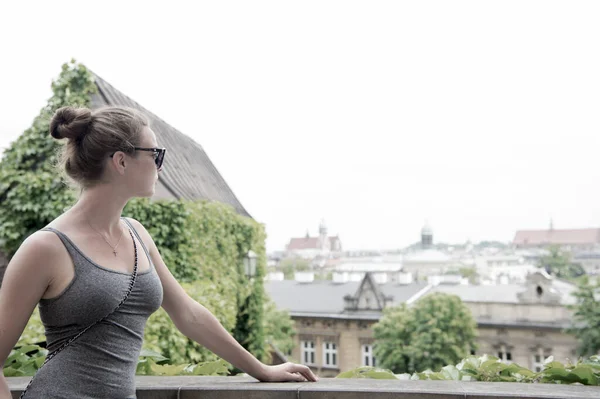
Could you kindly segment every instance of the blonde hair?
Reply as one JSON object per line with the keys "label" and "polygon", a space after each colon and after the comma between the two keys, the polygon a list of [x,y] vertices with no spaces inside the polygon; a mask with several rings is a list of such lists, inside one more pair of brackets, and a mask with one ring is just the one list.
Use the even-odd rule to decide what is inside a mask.
{"label": "blonde hair", "polygon": [[61,154],[59,163],[69,177],[83,188],[87,188],[99,182],[102,178],[106,159],[111,154],[117,151],[122,151],[129,154],[135,154],[134,147],[139,146],[141,130],[149,125],[147,118],[140,112],[132,108],[118,107],[108,107],[92,110],[85,108],[63,107],[56,111],[50,122],[50,134],[56,139],[69,139]]}

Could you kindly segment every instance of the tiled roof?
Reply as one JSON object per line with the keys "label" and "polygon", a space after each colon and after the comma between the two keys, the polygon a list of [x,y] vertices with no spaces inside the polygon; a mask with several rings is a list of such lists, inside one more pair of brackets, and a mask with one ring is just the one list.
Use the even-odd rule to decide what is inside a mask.
{"label": "tiled roof", "polygon": [[[320,249],[319,242],[319,237],[303,237],[299,238],[291,238],[287,248],[289,252],[291,250],[316,249]],[[327,238],[330,242],[330,247],[333,248],[336,241],[340,238],[336,236],[331,236]]]}
{"label": "tiled roof", "polygon": [[204,199],[229,204],[241,215],[251,217],[241,204],[200,145],[192,139],[179,131],[122,93],[97,75],[94,75],[99,92],[92,96],[92,108],[98,108],[104,106],[124,106],[141,110],[150,120],[151,129],[155,132],[159,146],[167,148],[163,171],[159,175],[159,180],[175,198],[193,200]]}
{"label": "tiled roof", "polygon": [[563,229],[541,230],[523,230],[517,231],[513,243],[516,245],[547,245],[551,244],[562,245],[574,245],[595,244],[600,243],[600,229],[594,228],[589,228],[587,229]]}

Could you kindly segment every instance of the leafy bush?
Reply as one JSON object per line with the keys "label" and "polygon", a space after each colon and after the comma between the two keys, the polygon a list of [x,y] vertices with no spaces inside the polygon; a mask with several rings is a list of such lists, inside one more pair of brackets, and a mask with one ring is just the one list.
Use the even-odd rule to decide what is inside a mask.
{"label": "leafy bush", "polygon": [[362,367],[339,374],[336,378],[364,378],[414,380],[444,380],[467,381],[503,382],[546,383],[568,384],[575,383],[586,385],[600,385],[600,356],[596,355],[584,360],[581,359],[574,364],[570,363],[565,364],[553,360],[553,357],[549,357],[544,364],[543,370],[536,373],[515,363],[507,364],[492,356],[484,355],[480,357],[472,356],[464,359],[456,365],[449,365],[442,368],[439,372],[434,372],[429,369],[422,372],[409,374],[407,373],[395,375],[391,370],[371,367]]}
{"label": "leafy bush", "polygon": [[287,310],[279,310],[271,299],[265,302],[264,309],[264,332],[267,342],[272,344],[284,354],[289,355],[294,347],[295,346],[294,337],[297,333],[294,326],[294,323]]}
{"label": "leafy bush", "polygon": [[[164,358],[168,358],[170,364],[178,364],[193,363],[217,360],[217,356],[194,341],[189,339],[179,332],[165,311],[161,308],[149,318],[145,331],[144,348],[160,353]],[[219,287],[207,281],[199,281],[192,283],[186,283],[182,284],[187,293],[193,298],[202,304],[214,314],[228,331],[232,331],[235,321],[236,309],[236,301],[224,296],[220,291]]]}
{"label": "leafy bush", "polygon": [[[148,350],[143,350],[140,354],[136,371],[137,375],[173,376],[177,375],[216,376],[228,375],[228,364],[221,359],[194,364],[190,364],[172,365],[168,364],[168,359],[158,353]],[[4,365],[4,377],[33,376],[43,364],[48,352],[46,349],[36,345],[25,345],[12,350]]]}
{"label": "leafy bush", "polygon": [[228,363],[220,359],[194,364],[186,364],[174,365],[168,364],[169,360],[158,353],[148,350],[142,350],[137,366],[136,373],[138,375],[170,376],[181,375],[223,376],[228,374]]}
{"label": "leafy bush", "polygon": [[4,364],[4,376],[8,377],[27,376],[32,376],[42,365],[48,353],[46,349],[36,345],[27,345],[18,347],[12,350]]}

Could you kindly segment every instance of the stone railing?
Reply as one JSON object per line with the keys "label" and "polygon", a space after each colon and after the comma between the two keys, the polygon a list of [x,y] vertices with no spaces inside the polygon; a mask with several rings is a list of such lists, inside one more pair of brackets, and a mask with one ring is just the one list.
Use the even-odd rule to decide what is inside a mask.
{"label": "stone railing", "polygon": [[[322,379],[316,383],[260,383],[249,377],[147,377],[137,376],[136,380],[137,388],[137,399],[231,399],[235,398],[252,399],[356,399],[360,398],[387,399],[397,398],[406,399],[457,399],[462,398],[483,399],[504,398],[551,399],[600,399],[600,387],[572,385],[513,383],[468,382],[446,381],[412,381],[357,379]],[[7,378],[14,399],[18,397],[30,378],[24,377]]]}

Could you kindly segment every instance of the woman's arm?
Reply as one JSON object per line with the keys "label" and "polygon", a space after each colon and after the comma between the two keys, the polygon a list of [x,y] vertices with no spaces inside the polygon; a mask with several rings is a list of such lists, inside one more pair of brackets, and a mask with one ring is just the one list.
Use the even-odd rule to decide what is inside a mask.
{"label": "woman's arm", "polygon": [[37,232],[27,238],[8,264],[0,290],[0,399],[8,399],[12,397],[3,374],[3,366],[7,358],[23,331],[36,305],[47,289],[51,281],[51,265],[58,252],[47,235],[54,233]]}
{"label": "woman's arm", "polygon": [[269,366],[262,363],[239,344],[220,323],[216,317],[208,310],[189,296],[173,276],[164,263],[151,237],[139,222],[129,218],[149,249],[152,260],[163,285],[163,301],[162,305],[176,326],[182,333],[210,350],[236,367],[261,381],[317,381],[316,377],[307,366],[288,363],[276,366]]}

